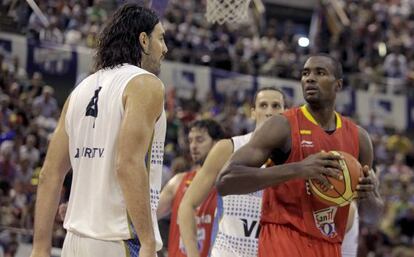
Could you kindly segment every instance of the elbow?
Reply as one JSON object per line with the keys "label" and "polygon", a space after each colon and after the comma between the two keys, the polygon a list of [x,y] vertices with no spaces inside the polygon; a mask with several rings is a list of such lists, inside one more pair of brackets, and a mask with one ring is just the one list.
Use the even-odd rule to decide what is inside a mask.
{"label": "elbow", "polygon": [[144,171],[146,171],[144,163],[141,168],[138,163],[138,162],[132,159],[118,159],[115,166],[115,173],[117,177],[120,181],[125,181],[125,179],[128,179],[132,170],[138,172],[144,169]]}

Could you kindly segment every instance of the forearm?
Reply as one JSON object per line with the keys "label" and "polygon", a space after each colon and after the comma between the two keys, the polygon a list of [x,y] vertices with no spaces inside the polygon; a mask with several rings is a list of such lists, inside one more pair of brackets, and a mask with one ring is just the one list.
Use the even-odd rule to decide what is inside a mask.
{"label": "forearm", "polygon": [[49,253],[51,247],[52,235],[54,222],[57,211],[58,206],[64,177],[61,177],[51,172],[48,173],[44,170],[42,170],[39,180],[37,191],[35,214],[34,232],[33,247],[34,251],[45,252]]}
{"label": "forearm", "polygon": [[359,201],[358,209],[361,219],[362,220],[366,223],[372,225],[377,225],[380,220],[383,214],[384,207],[384,203],[378,191],[374,191],[376,192],[372,192],[373,196]]}
{"label": "forearm", "polygon": [[186,251],[188,257],[199,257],[199,251],[197,245],[197,229],[195,217],[196,215],[196,208],[187,203],[183,201],[180,206],[178,214],[178,223],[181,237],[183,241]]}
{"label": "forearm", "polygon": [[149,178],[148,173],[144,164],[140,165],[136,164],[130,164],[126,163],[125,165],[121,165],[117,171],[117,174],[120,185],[126,204],[127,210],[141,244],[151,248],[153,247],[155,252],[155,239],[152,222],[150,201]]}
{"label": "forearm", "polygon": [[233,194],[244,194],[258,191],[270,186],[274,186],[292,179],[299,177],[299,173],[295,171],[295,163],[290,163],[288,164],[278,165],[266,168],[249,167],[229,164],[219,176],[216,184],[218,192],[223,196]]}

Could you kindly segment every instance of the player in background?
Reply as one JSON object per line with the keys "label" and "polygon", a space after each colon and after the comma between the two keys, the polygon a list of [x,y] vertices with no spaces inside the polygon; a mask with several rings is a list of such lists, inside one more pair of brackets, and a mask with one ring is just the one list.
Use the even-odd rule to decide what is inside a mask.
{"label": "player in background", "polygon": [[[261,201],[262,195],[260,191],[246,195],[242,195],[219,197],[212,241],[210,256],[214,257],[241,256],[257,257],[257,249]],[[204,164],[195,177],[183,199],[179,209],[178,220],[180,227],[180,231],[189,257],[195,257],[202,256],[197,246],[196,225],[195,219],[197,207],[206,199],[210,191],[214,189],[216,179],[225,162],[229,159],[232,153],[248,142],[252,134],[250,133],[245,135],[221,140],[215,145],[208,155]],[[252,116],[256,122],[256,130],[266,120],[271,117],[284,111],[285,101],[283,93],[279,89],[272,87],[266,87],[258,90],[255,95],[252,104]]]}
{"label": "player in background", "polygon": [[[168,249],[168,257],[183,257],[187,256],[180,235],[177,219],[178,208],[182,199],[191,183],[194,177],[200,169],[204,162],[207,155],[216,142],[224,137],[224,132],[220,125],[212,119],[196,120],[190,124],[188,138],[191,157],[194,165],[193,171],[177,174],[168,182],[161,192],[159,206],[157,212],[158,219],[164,217],[171,213]],[[215,189],[211,189],[207,197],[196,211],[197,227],[197,241],[201,252],[200,256],[207,257],[209,252],[210,240],[213,224],[214,216],[216,208],[216,201],[217,193]]]}

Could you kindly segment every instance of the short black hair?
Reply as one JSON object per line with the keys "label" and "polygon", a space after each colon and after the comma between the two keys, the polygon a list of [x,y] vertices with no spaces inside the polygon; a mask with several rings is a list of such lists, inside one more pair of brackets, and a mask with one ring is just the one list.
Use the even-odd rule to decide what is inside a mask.
{"label": "short black hair", "polygon": [[263,91],[274,91],[278,92],[282,95],[282,99],[283,99],[285,105],[286,99],[286,97],[284,91],[279,88],[272,86],[266,86],[268,87],[263,87],[258,89],[255,93],[252,100],[251,104],[252,108],[255,108],[255,106],[258,94]]}
{"label": "short black hair", "polygon": [[215,141],[225,138],[225,134],[223,129],[221,125],[219,123],[212,119],[203,119],[199,120],[196,120],[189,124],[189,131],[194,128],[201,129],[206,129],[210,137]]}
{"label": "short black hair", "polygon": [[152,10],[133,3],[128,3],[119,8],[113,15],[99,35],[96,57],[96,61],[95,66],[96,70],[108,68],[113,68],[124,63],[126,63],[137,66],[140,66],[141,60],[141,54],[142,48],[139,40],[139,36],[143,31],[149,36],[159,22],[159,18],[156,13]]}
{"label": "short black hair", "polygon": [[307,59],[308,60],[312,57],[324,57],[329,58],[332,64],[334,75],[336,79],[342,79],[343,77],[343,71],[342,64],[336,59],[332,56],[326,53],[317,53],[309,56]]}

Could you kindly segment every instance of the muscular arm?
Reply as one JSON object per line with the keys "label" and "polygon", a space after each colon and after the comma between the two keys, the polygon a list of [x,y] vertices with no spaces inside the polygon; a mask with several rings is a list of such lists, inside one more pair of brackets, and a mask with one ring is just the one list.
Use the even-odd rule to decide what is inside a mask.
{"label": "muscular arm", "polygon": [[60,194],[65,176],[70,168],[70,161],[68,136],[65,130],[65,117],[69,100],[67,100],[65,104],[57,126],[50,142],[45,160],[40,174],[39,183],[37,190],[37,195],[35,211],[34,237],[33,242],[33,251],[32,256],[49,256],[51,246],[53,225],[57,210],[60,197]]}
{"label": "muscular arm", "polygon": [[379,193],[379,183],[377,178],[375,174],[372,169],[373,161],[374,157],[373,152],[373,148],[371,140],[367,132],[363,128],[359,127],[359,160],[361,164],[364,168],[364,174],[365,176],[362,180],[359,185],[358,194],[358,208],[361,219],[370,224],[376,224],[379,220],[382,215],[384,204],[382,199]]}
{"label": "muscular arm", "polygon": [[171,213],[172,209],[172,204],[173,202],[179,186],[183,179],[185,175],[185,173],[180,173],[171,178],[162,190],[160,196],[160,198],[157,210],[157,219],[161,219],[165,217]]}
{"label": "muscular arm", "polygon": [[221,169],[230,156],[233,150],[232,142],[227,138],[216,143],[209,153],[201,169],[197,173],[194,179],[187,190],[180,205],[178,215],[178,221],[181,237],[184,243],[188,257],[199,257],[199,252],[197,247],[196,220],[195,222],[196,209],[206,198],[213,187],[218,174]]}
{"label": "muscular arm", "polygon": [[260,128],[256,130],[251,139],[248,143],[233,154],[228,163],[223,169],[216,183],[218,191],[221,195],[249,193],[282,183],[295,178],[304,178],[302,179],[314,178],[320,180],[323,185],[328,188],[331,186],[325,176],[329,176],[340,179],[340,172],[341,168],[337,161],[340,157],[334,155],[330,153],[323,152],[308,156],[307,158],[299,162],[290,163],[264,168],[259,168],[267,160],[274,149],[278,149],[286,152],[290,147],[291,136],[290,133],[290,126],[287,120],[284,116],[279,115],[268,119]]}
{"label": "muscular arm", "polygon": [[156,78],[150,75],[142,75],[134,78],[129,82],[124,92],[123,98],[124,106],[124,115],[118,137],[116,163],[116,172],[123,195],[125,199],[127,210],[141,243],[143,249],[155,255],[155,240],[151,215],[149,185],[149,176],[147,168],[145,164],[145,158],[149,148],[156,121],[162,112],[163,104],[164,91],[162,83]]}
{"label": "muscular arm", "polygon": [[[293,174],[289,168],[289,165],[284,165],[276,166],[259,170],[269,157],[273,149],[280,149],[284,147],[290,139],[290,127],[286,119],[282,116],[275,116],[266,121],[263,125],[254,132],[249,142],[234,153],[227,164],[223,169],[219,176],[216,184],[218,191],[221,195],[250,193],[256,191],[293,177]],[[275,171],[275,169],[282,170],[282,172]]]}

